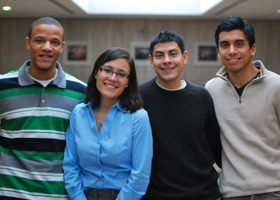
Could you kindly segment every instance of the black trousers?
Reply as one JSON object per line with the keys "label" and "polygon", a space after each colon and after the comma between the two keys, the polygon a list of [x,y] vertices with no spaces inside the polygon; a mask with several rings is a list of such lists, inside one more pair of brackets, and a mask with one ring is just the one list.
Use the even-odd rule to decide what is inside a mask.
{"label": "black trousers", "polygon": [[88,200],[115,200],[118,195],[119,191],[120,190],[109,189],[105,189],[103,190],[91,188],[88,190],[84,191],[85,195],[87,199]]}

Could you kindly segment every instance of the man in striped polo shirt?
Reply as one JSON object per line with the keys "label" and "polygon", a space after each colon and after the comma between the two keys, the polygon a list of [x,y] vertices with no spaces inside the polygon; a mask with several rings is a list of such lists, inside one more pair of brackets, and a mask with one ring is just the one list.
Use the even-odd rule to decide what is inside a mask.
{"label": "man in striped polo shirt", "polygon": [[43,200],[54,199],[59,200],[68,199],[64,187],[62,164],[63,155],[65,144],[65,133],[68,126],[69,119],[71,112],[75,105],[84,99],[84,94],[86,85],[74,77],[64,72],[57,60],[65,45],[63,28],[59,22],[52,18],[48,17],[44,17],[34,21],[30,28],[28,37],[26,39],[26,46],[30,53],[31,59],[25,62],[20,69],[0,76],[0,200],[17,199],[17,200],[30,199]]}

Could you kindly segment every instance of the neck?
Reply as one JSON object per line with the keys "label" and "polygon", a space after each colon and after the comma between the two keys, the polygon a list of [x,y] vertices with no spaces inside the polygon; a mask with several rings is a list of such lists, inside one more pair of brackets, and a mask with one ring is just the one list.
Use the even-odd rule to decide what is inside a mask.
{"label": "neck", "polygon": [[116,102],[114,104],[111,102],[105,101],[101,99],[101,103],[99,107],[95,108],[94,109],[94,114],[96,121],[97,126],[99,131],[100,131],[106,118],[107,114],[111,108]]}
{"label": "neck", "polygon": [[258,69],[252,65],[253,66],[249,68],[245,71],[235,72],[233,73],[229,71],[228,72],[229,77],[231,82],[235,87],[239,88],[243,86],[247,83],[253,78],[256,76],[259,71],[259,69]]}
{"label": "neck", "polygon": [[168,89],[172,89],[170,90],[175,89],[176,89],[180,88],[182,84],[181,79],[178,80],[178,79],[170,81],[163,81],[157,77],[156,82],[162,87]]}
{"label": "neck", "polygon": [[99,108],[103,110],[107,110],[109,111],[113,105],[115,105],[118,100],[117,98],[107,98],[101,95],[100,100],[100,104]]}
{"label": "neck", "polygon": [[56,67],[53,67],[47,70],[43,70],[39,69],[34,66],[30,65],[27,70],[28,70],[29,75],[38,80],[49,80],[55,77],[57,71]]}

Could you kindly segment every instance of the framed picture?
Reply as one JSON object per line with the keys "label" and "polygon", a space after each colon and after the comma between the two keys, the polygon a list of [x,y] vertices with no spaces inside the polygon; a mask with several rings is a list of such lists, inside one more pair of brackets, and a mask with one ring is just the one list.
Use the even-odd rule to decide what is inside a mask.
{"label": "framed picture", "polygon": [[150,52],[150,42],[142,42],[134,41],[130,43],[130,52],[134,59],[136,65],[149,65],[149,59],[148,59]]}
{"label": "framed picture", "polygon": [[91,65],[91,50],[90,45],[88,41],[67,41],[66,40],[65,45],[63,52],[63,64],[66,65]]}
{"label": "framed picture", "polygon": [[195,55],[195,65],[209,66],[212,65],[219,65],[221,64],[220,60],[218,56],[217,49],[215,43],[211,42],[199,42],[195,43],[194,53]]}

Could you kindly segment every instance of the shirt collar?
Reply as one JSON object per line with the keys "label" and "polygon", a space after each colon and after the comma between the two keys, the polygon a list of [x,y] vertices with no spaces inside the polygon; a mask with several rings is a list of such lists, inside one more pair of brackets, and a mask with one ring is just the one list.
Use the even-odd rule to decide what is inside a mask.
{"label": "shirt collar", "polygon": [[[29,76],[29,75],[26,69],[26,67],[30,65],[30,60],[24,63],[19,70],[18,78],[20,87],[21,86],[27,86],[32,85],[37,83]],[[60,64],[57,61],[56,66],[58,71],[57,73],[57,77],[49,84],[55,85],[60,88],[66,88],[66,79],[65,74]]]}

